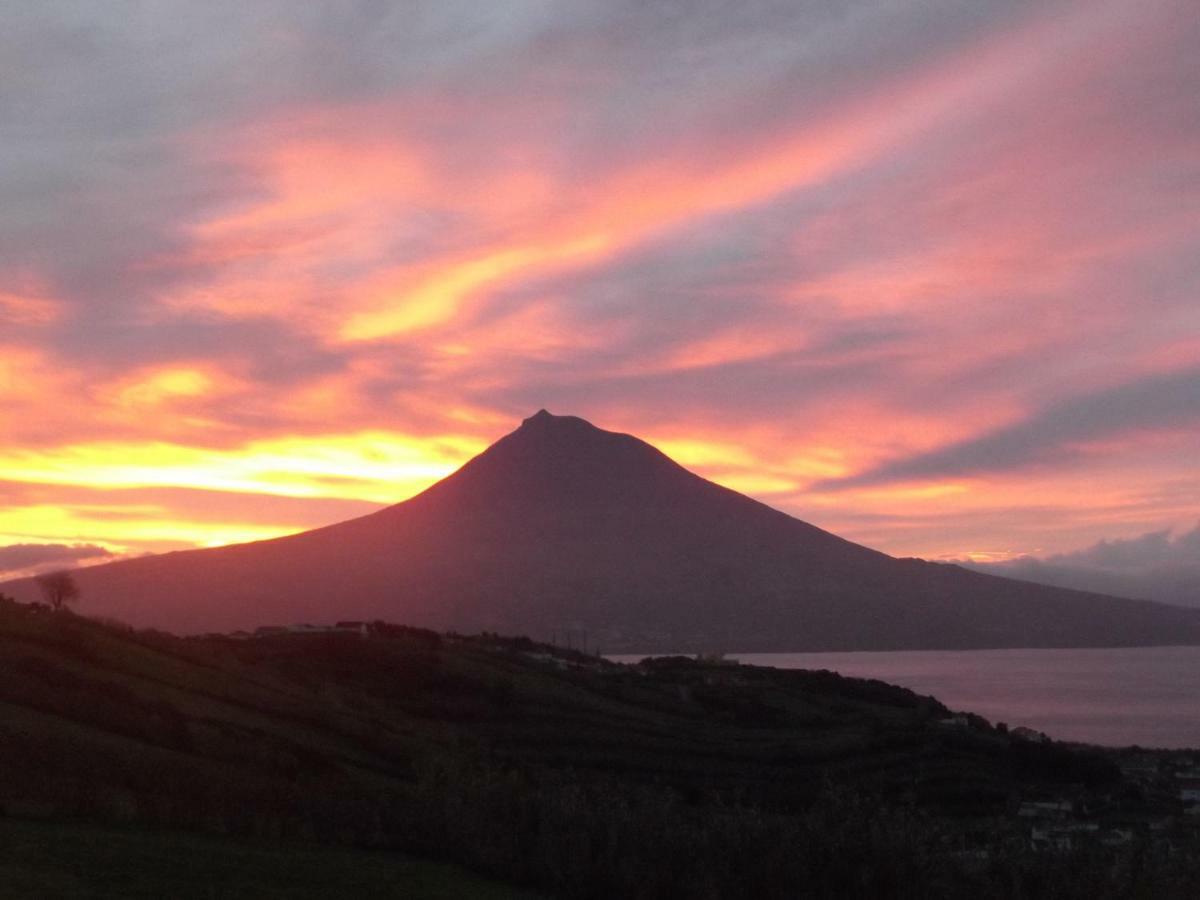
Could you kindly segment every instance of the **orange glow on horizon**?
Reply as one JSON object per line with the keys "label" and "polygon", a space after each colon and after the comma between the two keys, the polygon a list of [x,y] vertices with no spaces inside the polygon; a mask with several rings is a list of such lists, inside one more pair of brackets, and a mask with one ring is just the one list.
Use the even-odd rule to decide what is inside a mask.
{"label": "orange glow on horizon", "polygon": [[305,526],[284,524],[259,526],[241,522],[215,523],[172,519],[169,510],[153,507],[142,508],[114,507],[107,509],[67,509],[60,506],[34,505],[0,509],[0,545],[49,542],[60,543],[94,543],[122,553],[133,552],[136,548],[171,549],[218,546],[272,538],[303,530]]}
{"label": "orange glow on horizon", "polygon": [[215,491],[300,497],[335,497],[391,503],[406,498],[448,474],[484,447],[473,438],[451,435],[420,441],[387,432],[367,432],[358,434],[289,437],[256,441],[236,450],[214,450],[163,443],[89,443],[38,451],[0,450],[0,478],[14,482],[101,487],[181,486]]}

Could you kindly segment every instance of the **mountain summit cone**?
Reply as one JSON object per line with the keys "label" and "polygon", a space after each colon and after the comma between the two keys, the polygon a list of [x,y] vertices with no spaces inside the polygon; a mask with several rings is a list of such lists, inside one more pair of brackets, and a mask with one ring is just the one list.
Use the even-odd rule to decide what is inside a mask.
{"label": "mountain summit cone", "polygon": [[[377,618],[419,626],[470,632],[489,630],[544,639],[566,632],[587,633],[591,644],[612,652],[727,650],[732,651],[1142,645],[1200,643],[1200,611],[1089,594],[973,573],[955,566],[894,558],[850,542],[697,476],[636,437],[605,431],[579,418],[539,411],[456,472],[409,500],[348,522],[268,541],[121,561],[76,572],[87,608],[134,623],[183,631],[229,630],[271,623]],[[28,580],[0,586],[21,599],[38,599]]]}

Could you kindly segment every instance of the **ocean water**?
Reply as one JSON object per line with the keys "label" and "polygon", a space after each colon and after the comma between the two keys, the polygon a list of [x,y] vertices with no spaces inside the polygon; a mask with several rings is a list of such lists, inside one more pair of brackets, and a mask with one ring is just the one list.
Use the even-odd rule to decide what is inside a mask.
{"label": "ocean water", "polygon": [[1200,748],[1200,647],[1156,647],[1152,648],[867,652],[734,655],[740,662],[784,668],[828,669],[848,676],[875,678],[933,696],[952,709],[974,712],[992,721],[1030,727],[1058,739],[1114,746],[1136,745],[1166,748]]}
{"label": "ocean water", "polygon": [[875,678],[933,696],[952,709],[977,713],[990,721],[1030,727],[1057,739],[1113,746],[1136,745],[1163,748],[1200,748],[1200,646],[1108,649],[1019,649],[972,651],[932,651],[730,654],[740,662],[783,668],[827,669],[847,676]]}

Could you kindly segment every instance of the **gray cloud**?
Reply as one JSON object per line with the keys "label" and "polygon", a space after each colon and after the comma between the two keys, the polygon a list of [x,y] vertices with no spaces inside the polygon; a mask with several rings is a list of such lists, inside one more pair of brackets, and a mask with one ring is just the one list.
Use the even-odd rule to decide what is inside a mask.
{"label": "gray cloud", "polygon": [[1060,463],[1080,454],[1079,443],[1139,430],[1177,429],[1191,425],[1200,415],[1200,366],[1163,374],[1150,376],[1112,388],[1084,394],[1051,404],[1015,424],[991,431],[983,436],[891,462],[853,477],[823,482],[814,488],[828,490],[911,480],[961,476],[1013,470],[1040,464]]}
{"label": "gray cloud", "polygon": [[15,577],[20,574],[73,566],[85,561],[97,561],[114,556],[111,552],[103,547],[91,544],[17,544],[0,547],[0,580]]}
{"label": "gray cloud", "polygon": [[1071,588],[1200,607],[1200,524],[1191,530],[1173,536],[1169,530],[1149,532],[1131,539],[1103,540],[1081,550],[1039,558],[1027,557],[989,564],[961,562],[965,566],[991,574]]}

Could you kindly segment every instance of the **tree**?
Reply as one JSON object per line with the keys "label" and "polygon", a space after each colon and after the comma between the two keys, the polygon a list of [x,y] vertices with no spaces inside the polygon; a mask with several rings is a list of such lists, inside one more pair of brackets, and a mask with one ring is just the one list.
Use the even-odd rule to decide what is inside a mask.
{"label": "tree", "polygon": [[46,602],[53,610],[58,611],[79,598],[80,591],[70,571],[60,570],[41,575],[36,578],[36,582]]}

